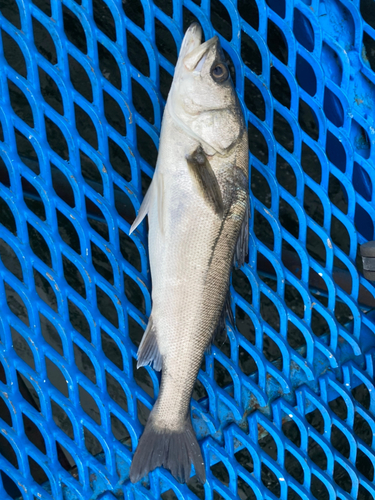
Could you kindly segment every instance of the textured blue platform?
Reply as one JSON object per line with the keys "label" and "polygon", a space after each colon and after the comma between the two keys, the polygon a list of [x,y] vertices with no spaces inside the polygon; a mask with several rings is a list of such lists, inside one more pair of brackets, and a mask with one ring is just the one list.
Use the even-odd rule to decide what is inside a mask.
{"label": "textured blue platform", "polygon": [[[0,2],[0,168],[0,498],[71,500],[158,499],[170,489],[178,499],[245,499],[375,499],[374,471],[375,395],[374,379],[375,287],[359,273],[358,245],[374,238],[375,204],[375,15],[371,0],[140,0],[9,0]],[[217,33],[225,49],[249,126],[251,178],[250,263],[232,275],[232,304],[237,329],[228,328],[228,341],[215,344],[202,367],[192,402],[193,423],[205,456],[207,482],[202,488],[193,477],[187,486],[178,484],[166,470],[157,470],[135,486],[127,478],[133,452],[158,391],[159,377],[151,368],[135,371],[135,354],[151,308],[145,223],[129,239],[128,232],[153,172],[164,103],[184,29],[197,18],[207,39]]]}

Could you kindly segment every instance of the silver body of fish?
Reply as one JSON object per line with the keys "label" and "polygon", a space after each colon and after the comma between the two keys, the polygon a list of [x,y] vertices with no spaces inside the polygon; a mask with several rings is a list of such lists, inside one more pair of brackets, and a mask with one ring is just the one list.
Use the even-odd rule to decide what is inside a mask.
{"label": "silver body of fish", "polygon": [[135,229],[147,213],[149,222],[149,250],[152,280],[152,309],[148,325],[138,351],[138,366],[152,365],[157,370],[162,369],[160,392],[134,455],[130,471],[130,478],[133,483],[158,466],[165,466],[180,482],[186,482],[190,476],[192,463],[199,479],[205,483],[205,469],[201,451],[192,428],[190,417],[190,402],[194,384],[204,355],[225,312],[230,274],[234,260],[241,266],[247,253],[249,208],[248,183],[248,149],[247,132],[241,108],[217,36],[201,44],[202,30],[196,22],[186,31],[163,118],[158,159],[153,179],[131,231]]}

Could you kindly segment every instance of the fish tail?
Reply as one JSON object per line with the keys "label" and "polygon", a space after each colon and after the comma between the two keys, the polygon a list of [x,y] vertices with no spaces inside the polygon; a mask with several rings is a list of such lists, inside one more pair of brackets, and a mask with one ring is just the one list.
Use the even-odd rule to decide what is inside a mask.
{"label": "fish tail", "polygon": [[155,426],[151,414],[134,454],[130,470],[130,481],[134,483],[138,482],[144,476],[156,468],[162,466],[170,471],[173,476],[181,483],[186,483],[190,476],[192,463],[194,466],[196,475],[203,484],[206,480],[205,468],[200,448],[191,424],[190,417],[185,421],[184,427],[177,431],[172,431],[168,429],[161,429]]}

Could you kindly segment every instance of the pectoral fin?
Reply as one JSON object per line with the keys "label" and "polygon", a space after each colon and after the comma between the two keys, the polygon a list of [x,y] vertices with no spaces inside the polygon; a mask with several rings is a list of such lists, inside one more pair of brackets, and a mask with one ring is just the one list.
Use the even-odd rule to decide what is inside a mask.
{"label": "pectoral fin", "polygon": [[214,211],[217,214],[221,217],[223,216],[224,208],[221,190],[214,172],[201,146],[198,146],[196,150],[192,154],[187,156],[186,158],[189,169],[200,193],[206,202]]}
{"label": "pectoral fin", "polygon": [[155,174],[153,181],[152,181],[140,207],[138,214],[131,227],[129,233],[129,235],[137,228],[147,214],[149,210],[151,204],[152,196],[153,198],[153,193],[156,188]]}

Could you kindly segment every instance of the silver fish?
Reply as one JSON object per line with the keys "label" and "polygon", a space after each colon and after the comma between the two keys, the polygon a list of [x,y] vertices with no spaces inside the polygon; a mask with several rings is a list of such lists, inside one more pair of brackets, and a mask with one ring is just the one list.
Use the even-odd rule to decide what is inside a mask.
{"label": "silver fish", "polygon": [[149,222],[149,250],[152,279],[152,309],[148,324],[138,351],[138,367],[149,365],[162,372],[160,392],[134,455],[130,471],[130,480],[134,483],[160,465],[168,469],[179,482],[186,482],[190,476],[192,463],[200,482],[205,483],[205,468],[200,449],[192,427],[190,415],[190,402],[194,384],[204,355],[219,324],[224,324],[227,305],[230,272],[234,260],[240,267],[247,255],[249,206],[248,185],[248,149],[247,132],[241,108],[217,36],[201,44],[202,30],[196,22],[187,30],[181,48],[163,118],[158,158],[153,180],[131,229],[135,229],[147,214]]}

